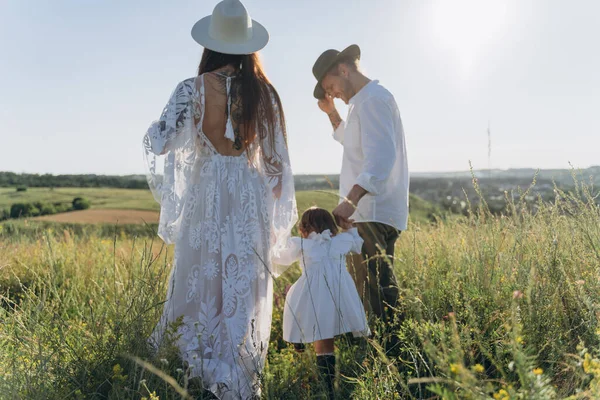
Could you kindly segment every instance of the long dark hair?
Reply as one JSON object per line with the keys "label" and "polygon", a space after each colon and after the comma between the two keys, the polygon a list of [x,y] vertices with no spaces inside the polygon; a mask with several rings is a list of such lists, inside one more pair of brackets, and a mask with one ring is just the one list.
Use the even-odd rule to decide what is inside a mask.
{"label": "long dark hair", "polygon": [[[244,125],[241,134],[241,139],[246,148],[253,142],[257,134],[261,140],[267,139],[274,150],[276,124],[279,122],[286,138],[285,118],[279,95],[267,77],[265,73],[257,53],[246,55],[233,55],[220,53],[209,49],[205,49],[198,69],[198,75],[214,71],[227,66],[232,66],[241,77],[241,84],[240,91],[242,119],[239,123]],[[262,129],[261,121],[266,121],[267,130]],[[275,98],[275,105],[272,103]]]}

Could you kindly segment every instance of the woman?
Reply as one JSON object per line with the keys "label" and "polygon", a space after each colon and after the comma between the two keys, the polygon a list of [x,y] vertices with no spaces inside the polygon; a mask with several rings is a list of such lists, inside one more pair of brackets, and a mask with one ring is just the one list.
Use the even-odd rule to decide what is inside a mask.
{"label": "woman", "polygon": [[[295,195],[286,142],[284,116],[279,96],[266,77],[256,54],[268,42],[268,35],[262,26],[249,18],[243,5],[237,0],[225,0],[217,5],[212,15],[199,21],[192,30],[192,37],[205,47],[197,77],[188,79],[178,84],[159,121],[152,124],[143,140],[150,167],[149,183],[162,207],[158,234],[165,242],[175,244],[175,259],[163,316],[153,335],[154,344],[160,345],[166,329],[180,317],[182,322],[174,336],[179,336],[176,342],[191,377],[200,377],[205,387],[221,398],[250,398],[260,394],[258,377],[263,367],[269,340],[272,306],[272,278],[280,273],[271,263],[279,248],[286,242],[297,219]],[[157,155],[166,155],[162,177],[156,174]]]}

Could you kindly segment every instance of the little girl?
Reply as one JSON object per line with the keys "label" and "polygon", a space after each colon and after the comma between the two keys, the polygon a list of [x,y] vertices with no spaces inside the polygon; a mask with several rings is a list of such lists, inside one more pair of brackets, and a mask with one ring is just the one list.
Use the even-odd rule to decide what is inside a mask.
{"label": "little girl", "polygon": [[368,327],[364,310],[355,285],[346,267],[346,255],[351,252],[360,253],[363,242],[355,228],[340,233],[330,212],[320,208],[311,208],[304,213],[299,224],[299,231],[302,237],[294,237],[289,240],[286,248],[281,251],[276,262],[281,265],[289,265],[300,259],[302,275],[292,286],[286,296],[283,319],[283,338],[288,342],[294,343],[297,350],[302,351],[304,343],[314,343],[318,366],[325,379],[329,392],[330,398],[333,398],[333,380],[335,372],[334,337],[351,331],[356,336],[370,336],[370,331]]}

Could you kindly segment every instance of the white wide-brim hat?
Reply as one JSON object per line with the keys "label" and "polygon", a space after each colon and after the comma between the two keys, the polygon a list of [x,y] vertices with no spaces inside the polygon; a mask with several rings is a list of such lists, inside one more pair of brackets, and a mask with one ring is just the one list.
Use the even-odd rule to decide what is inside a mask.
{"label": "white wide-brim hat", "polygon": [[222,0],[215,8],[211,16],[208,16],[196,22],[192,29],[191,34],[194,40],[207,49],[226,54],[246,55],[254,53],[264,48],[267,44],[269,40],[269,35],[266,29],[259,23],[251,19],[244,5],[238,0]]}

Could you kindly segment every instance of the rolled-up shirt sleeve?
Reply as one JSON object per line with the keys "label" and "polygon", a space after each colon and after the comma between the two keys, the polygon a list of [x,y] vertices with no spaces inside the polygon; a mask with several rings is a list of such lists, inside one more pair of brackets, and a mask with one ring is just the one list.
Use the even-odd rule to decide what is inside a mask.
{"label": "rolled-up shirt sleeve", "polygon": [[381,193],[396,161],[396,155],[397,139],[395,133],[395,119],[391,106],[382,98],[374,97],[368,99],[358,107],[358,115],[360,119],[360,135],[364,161],[362,169],[356,180],[356,184],[360,186],[371,194],[376,195]]}
{"label": "rolled-up shirt sleeve", "polygon": [[335,140],[341,144],[343,144],[344,133],[345,127],[345,122],[346,121],[342,120],[338,127],[333,131],[333,137]]}

